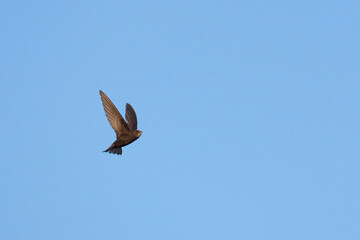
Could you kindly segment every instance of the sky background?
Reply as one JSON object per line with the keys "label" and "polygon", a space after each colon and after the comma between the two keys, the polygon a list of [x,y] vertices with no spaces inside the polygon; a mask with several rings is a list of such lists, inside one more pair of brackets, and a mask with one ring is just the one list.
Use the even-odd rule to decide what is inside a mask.
{"label": "sky background", "polygon": [[[360,239],[360,45],[360,1],[228,1],[4,1],[0,2],[0,132],[0,239],[55,239],[180,239],[293,239]],[[104,91],[123,114],[128,101],[137,111],[139,129],[143,131],[141,138],[123,149],[123,156],[102,153],[116,138],[105,116],[99,96],[99,89]]]}

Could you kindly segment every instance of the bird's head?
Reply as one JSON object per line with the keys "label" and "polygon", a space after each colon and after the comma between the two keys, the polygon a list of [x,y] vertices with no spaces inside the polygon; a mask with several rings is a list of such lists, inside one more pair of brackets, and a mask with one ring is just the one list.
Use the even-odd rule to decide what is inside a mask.
{"label": "bird's head", "polygon": [[139,138],[141,136],[142,132],[143,131],[137,130],[135,132],[135,136]]}

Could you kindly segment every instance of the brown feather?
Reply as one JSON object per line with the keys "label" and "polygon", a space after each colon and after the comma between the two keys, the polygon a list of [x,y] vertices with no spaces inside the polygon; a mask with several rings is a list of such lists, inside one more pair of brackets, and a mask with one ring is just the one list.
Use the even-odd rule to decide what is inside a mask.
{"label": "brown feather", "polygon": [[101,99],[104,107],[105,113],[110,124],[116,133],[117,137],[118,137],[123,134],[129,134],[130,130],[127,124],[124,119],[110,99],[107,96],[107,95],[100,90]]}
{"label": "brown feather", "polygon": [[126,119],[128,126],[131,131],[133,131],[137,130],[137,117],[135,111],[132,106],[128,103],[126,105]]}

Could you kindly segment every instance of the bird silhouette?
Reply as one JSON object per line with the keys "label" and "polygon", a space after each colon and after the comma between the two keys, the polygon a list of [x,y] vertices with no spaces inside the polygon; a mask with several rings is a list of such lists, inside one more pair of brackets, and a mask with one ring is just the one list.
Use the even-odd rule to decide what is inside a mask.
{"label": "bird silhouette", "polygon": [[131,105],[127,103],[126,106],[126,122],[116,107],[108,97],[105,93],[100,90],[99,92],[101,97],[102,102],[106,116],[111,126],[114,130],[116,134],[116,141],[112,143],[112,145],[107,149],[103,152],[108,152],[113,154],[122,155],[122,147],[123,147],[133,142],[138,139],[141,135],[143,131],[137,130],[137,117],[135,111]]}

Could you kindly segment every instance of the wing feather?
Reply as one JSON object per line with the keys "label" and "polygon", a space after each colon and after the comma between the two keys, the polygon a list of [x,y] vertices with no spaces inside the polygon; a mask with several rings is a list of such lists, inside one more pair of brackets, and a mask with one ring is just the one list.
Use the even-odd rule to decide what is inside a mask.
{"label": "wing feather", "polygon": [[137,117],[135,111],[131,105],[127,103],[126,106],[126,119],[128,126],[131,131],[133,131],[137,130]]}
{"label": "wing feather", "polygon": [[129,130],[130,131],[128,126],[124,119],[116,107],[112,102],[107,96],[105,93],[100,90],[100,94],[105,113],[108,120],[111,126],[114,130],[116,133],[117,137],[118,137],[123,134],[128,134]]}

